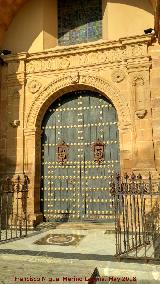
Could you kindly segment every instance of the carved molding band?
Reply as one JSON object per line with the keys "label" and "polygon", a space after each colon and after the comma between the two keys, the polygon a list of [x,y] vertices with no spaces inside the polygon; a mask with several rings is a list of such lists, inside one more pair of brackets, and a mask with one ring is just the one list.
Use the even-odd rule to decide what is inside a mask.
{"label": "carved molding band", "polygon": [[145,36],[140,36],[138,37],[128,38],[117,41],[107,42],[103,42],[95,44],[90,44],[82,45],[81,47],[63,48],[47,52],[39,53],[32,55],[28,55],[26,63],[26,72],[29,74],[37,72],[41,72],[57,70],[64,70],[70,68],[75,68],[85,66],[91,66],[97,64],[109,64],[115,62],[121,62],[128,59],[132,59],[140,57],[147,57],[147,44],[150,40],[150,38]]}
{"label": "carved molding band", "polygon": [[[79,74],[79,82],[77,82],[77,77],[76,73],[74,79],[72,74],[65,77],[61,77],[53,81],[43,88],[34,98],[31,106],[26,117],[26,121],[25,122],[26,128],[31,128],[40,127],[41,122],[41,118],[44,114],[40,113],[45,103],[50,99],[54,96],[52,95],[60,91],[65,93],[65,88],[69,89],[70,91],[75,90],[77,85],[81,86],[81,85],[97,89],[99,91],[111,99],[117,110],[119,116],[119,120],[122,125],[131,124],[131,118],[129,108],[124,98],[120,93],[119,89],[115,88],[111,83],[99,77],[94,76],[85,74]],[[75,88],[73,82],[76,82]],[[49,102],[48,108],[50,104]]]}

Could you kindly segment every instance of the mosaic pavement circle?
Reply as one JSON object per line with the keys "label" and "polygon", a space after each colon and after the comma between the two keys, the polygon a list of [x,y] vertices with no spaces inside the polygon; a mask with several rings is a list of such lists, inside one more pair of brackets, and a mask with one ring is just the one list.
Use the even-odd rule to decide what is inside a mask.
{"label": "mosaic pavement circle", "polygon": [[84,235],[67,234],[49,234],[35,242],[34,243],[34,244],[43,245],[59,245],[64,246],[75,245],[79,244],[79,242],[86,236]]}

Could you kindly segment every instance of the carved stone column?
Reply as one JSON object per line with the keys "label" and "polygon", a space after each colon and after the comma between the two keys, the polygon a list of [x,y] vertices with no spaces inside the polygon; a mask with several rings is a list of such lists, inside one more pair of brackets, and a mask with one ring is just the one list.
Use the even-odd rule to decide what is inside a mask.
{"label": "carved stone column", "polygon": [[131,73],[132,79],[132,86],[133,90],[132,94],[133,98],[132,103],[133,101],[133,110],[134,132],[134,156],[133,158],[134,162],[133,166],[134,170],[138,172],[138,171],[146,173],[149,171],[151,171],[155,177],[157,175],[155,167],[153,142],[152,131],[151,109],[150,96],[149,73],[149,69],[144,71]]}
{"label": "carved stone column", "polygon": [[119,125],[119,129],[120,147],[120,162],[121,170],[122,174],[126,172],[129,172],[131,168],[132,170],[133,164],[133,155],[132,151],[133,147],[132,145],[133,141],[132,136],[133,138],[133,128],[131,124],[127,124],[129,125]]}
{"label": "carved stone column", "polygon": [[135,112],[136,116],[140,119],[143,119],[147,113],[147,111],[145,105],[145,96],[144,83],[144,79],[143,77],[139,77],[138,79],[138,77],[133,81],[133,85],[135,89]]}
{"label": "carved stone column", "polygon": [[24,125],[24,120],[25,98],[25,86],[26,78],[25,67],[26,53],[22,53],[17,56],[13,55],[8,56],[4,59],[7,66],[7,75],[6,79],[7,91],[7,137],[6,141],[7,147],[7,158],[6,156],[7,164],[6,166],[8,174],[24,174],[24,135],[23,131]]}
{"label": "carved stone column", "polygon": [[42,221],[43,217],[41,213],[40,212],[40,184],[41,154],[41,130],[37,129],[25,129],[25,160],[24,169],[26,174],[29,178],[29,190],[28,197],[29,195],[28,205],[28,209],[30,220],[32,223]]}

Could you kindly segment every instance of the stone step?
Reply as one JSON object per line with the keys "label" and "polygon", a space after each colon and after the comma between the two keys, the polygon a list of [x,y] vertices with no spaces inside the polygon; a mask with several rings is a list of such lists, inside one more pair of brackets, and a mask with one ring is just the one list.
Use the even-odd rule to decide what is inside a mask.
{"label": "stone step", "polygon": [[67,222],[69,223],[63,223],[58,225],[58,228],[63,229],[80,229],[84,230],[87,229],[85,230],[96,229],[103,229],[107,231],[114,231],[115,227],[115,224],[113,223],[93,223],[89,222],[85,223],[77,222],[78,223],[73,222],[75,223]]}

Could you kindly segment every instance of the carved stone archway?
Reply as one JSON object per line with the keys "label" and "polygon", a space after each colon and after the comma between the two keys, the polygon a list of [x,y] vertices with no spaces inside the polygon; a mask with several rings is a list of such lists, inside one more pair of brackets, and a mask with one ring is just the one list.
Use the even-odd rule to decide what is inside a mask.
{"label": "carved stone archway", "polygon": [[70,74],[65,77],[61,77],[53,81],[46,86],[37,94],[32,103],[27,115],[25,123],[25,128],[30,129],[41,128],[41,122],[43,118],[45,112],[53,100],[67,92],[85,88],[97,90],[98,91],[111,100],[117,110],[119,122],[119,125],[122,127],[126,125],[130,125],[131,121],[131,117],[129,108],[127,103],[123,96],[120,92],[118,88],[116,88],[113,84],[108,81],[96,76],[85,74],[73,73],[75,74]]}
{"label": "carved stone archway", "polygon": [[30,214],[30,219],[39,221],[42,217],[39,206],[40,202],[40,183],[41,175],[40,177],[41,169],[41,124],[45,113],[50,105],[58,98],[64,94],[68,93],[72,91],[81,90],[92,90],[97,91],[112,101],[117,111],[118,117],[118,125],[120,136],[120,154],[120,164],[123,169],[123,160],[125,159],[125,155],[128,155],[128,150],[126,151],[124,147],[123,138],[124,133],[128,135],[126,139],[132,143],[131,138],[132,127],[131,124],[131,116],[129,108],[127,103],[125,99],[118,88],[112,83],[94,75],[82,74],[78,72],[70,73],[70,74],[52,81],[34,96],[34,98],[25,119],[25,129],[24,133],[25,137],[25,163],[24,167],[25,169],[25,173],[29,176],[30,182],[30,196],[28,205]]}

